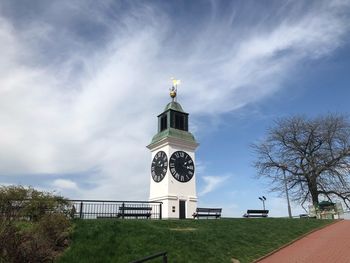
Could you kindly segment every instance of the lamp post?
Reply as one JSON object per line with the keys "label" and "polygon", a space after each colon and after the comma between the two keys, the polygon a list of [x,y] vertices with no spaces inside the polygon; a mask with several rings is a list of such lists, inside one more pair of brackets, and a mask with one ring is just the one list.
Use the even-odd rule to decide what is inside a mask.
{"label": "lamp post", "polygon": [[282,164],[281,167],[283,172],[284,180],[285,189],[287,201],[288,208],[288,212],[289,218],[292,218],[291,208],[289,198],[288,189],[287,185],[286,174],[285,175],[287,167],[285,164]]}
{"label": "lamp post", "polygon": [[267,210],[265,208],[265,204],[266,198],[267,197],[263,196],[258,198],[262,201],[263,205],[263,210]]}

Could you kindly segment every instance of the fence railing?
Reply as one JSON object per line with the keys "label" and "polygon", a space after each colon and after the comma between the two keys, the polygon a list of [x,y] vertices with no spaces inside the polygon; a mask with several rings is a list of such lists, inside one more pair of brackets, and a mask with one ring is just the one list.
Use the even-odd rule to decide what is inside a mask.
{"label": "fence railing", "polygon": [[44,214],[51,213],[62,213],[71,218],[89,219],[108,218],[137,219],[162,219],[162,202],[138,201],[122,201],[100,200],[68,200],[60,201],[40,199],[25,199],[23,200],[8,200],[0,206],[0,218],[5,218],[9,220],[17,219],[24,220],[35,220]]}
{"label": "fence railing", "polygon": [[145,258],[130,262],[133,263],[143,263],[153,259],[162,257],[162,263],[166,263],[168,262],[167,259],[167,252],[163,252],[159,253],[146,257]]}
{"label": "fence railing", "polygon": [[125,201],[93,200],[70,200],[72,206],[74,218],[87,219],[110,218],[137,219],[162,219],[162,202],[138,201]]}

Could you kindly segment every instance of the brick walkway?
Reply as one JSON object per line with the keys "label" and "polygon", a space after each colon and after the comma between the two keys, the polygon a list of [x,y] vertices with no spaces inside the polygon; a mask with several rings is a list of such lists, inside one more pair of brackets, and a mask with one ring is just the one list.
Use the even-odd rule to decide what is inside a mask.
{"label": "brick walkway", "polygon": [[343,220],[312,233],[262,260],[258,263],[350,263],[350,220]]}

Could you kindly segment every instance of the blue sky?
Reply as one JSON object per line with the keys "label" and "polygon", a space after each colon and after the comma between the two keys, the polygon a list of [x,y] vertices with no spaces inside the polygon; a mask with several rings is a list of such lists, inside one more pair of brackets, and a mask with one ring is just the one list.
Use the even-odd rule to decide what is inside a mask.
{"label": "blue sky", "polygon": [[[256,172],[252,166],[255,157],[249,145],[262,139],[276,118],[298,114],[314,116],[331,112],[349,114],[350,88],[349,1],[83,1],[19,1],[1,0],[0,8],[0,184],[22,184],[57,192],[71,198],[98,199],[148,199],[150,155],[146,147],[157,130],[156,117],[169,101],[170,76],[181,78],[178,100],[186,111],[190,113],[190,127],[200,144],[197,153],[197,188],[200,206],[221,206],[225,216],[240,216],[249,208],[261,208],[258,196],[267,196],[267,206],[273,216],[286,216],[287,212],[284,196],[269,192],[269,182],[256,177]],[[293,204],[294,215],[303,212],[298,204]]]}

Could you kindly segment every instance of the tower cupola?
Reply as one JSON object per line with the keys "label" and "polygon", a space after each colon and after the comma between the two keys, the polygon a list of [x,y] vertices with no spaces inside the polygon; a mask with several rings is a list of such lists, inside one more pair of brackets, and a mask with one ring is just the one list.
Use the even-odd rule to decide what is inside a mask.
{"label": "tower cupola", "polygon": [[163,112],[158,115],[158,133],[154,136],[150,145],[149,146],[153,144],[158,142],[166,137],[175,137],[189,141],[197,144],[193,135],[189,131],[189,114],[184,111],[181,105],[177,102],[176,98],[177,92],[177,84],[180,82],[177,80],[173,80],[173,85],[170,91],[170,96],[172,99],[172,101],[168,103],[165,107]]}

